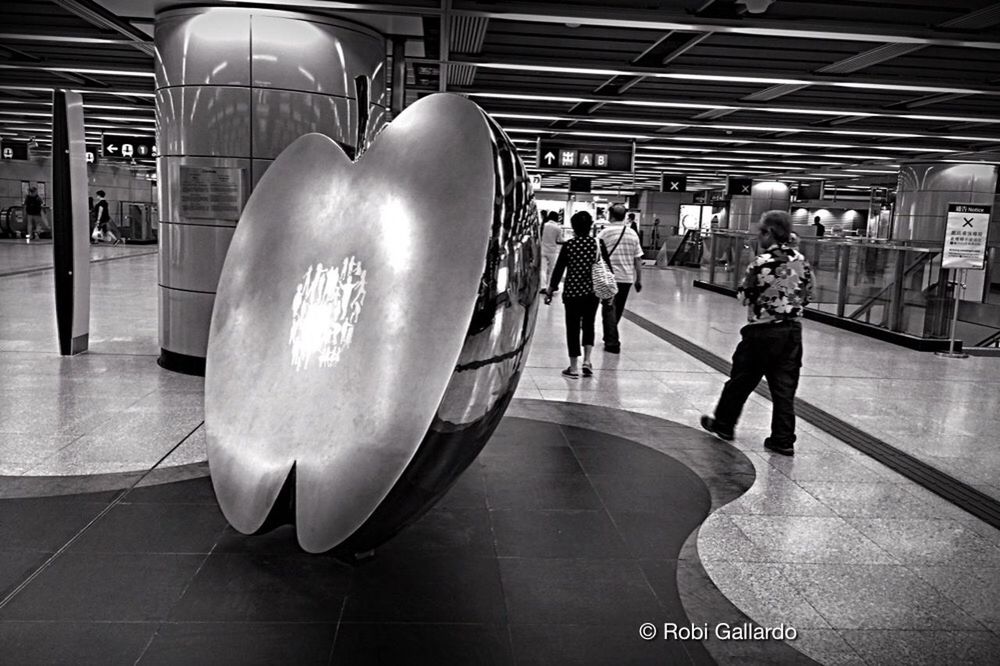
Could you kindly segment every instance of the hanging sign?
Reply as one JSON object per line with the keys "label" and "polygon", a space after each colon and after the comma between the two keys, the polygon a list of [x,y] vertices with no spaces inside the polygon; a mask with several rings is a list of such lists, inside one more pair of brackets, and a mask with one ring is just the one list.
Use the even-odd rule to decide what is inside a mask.
{"label": "hanging sign", "polygon": [[604,142],[568,141],[545,139],[539,139],[537,146],[536,164],[542,169],[563,170],[609,171],[633,172],[634,160],[634,143],[626,142]]}
{"label": "hanging sign", "polygon": [[988,205],[949,203],[942,260],[942,268],[955,268],[979,270],[984,269],[989,224],[992,206]]}

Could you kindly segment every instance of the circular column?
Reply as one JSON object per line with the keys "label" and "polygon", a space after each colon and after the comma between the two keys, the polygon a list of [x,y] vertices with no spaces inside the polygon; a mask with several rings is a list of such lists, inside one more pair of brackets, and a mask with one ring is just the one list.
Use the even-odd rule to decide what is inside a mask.
{"label": "circular column", "polygon": [[790,189],[787,183],[777,181],[762,181],[753,183],[751,191],[751,224],[758,222],[762,214],[771,210],[777,210],[788,211],[790,207]]}
{"label": "circular column", "polygon": [[993,204],[997,185],[997,169],[995,165],[980,163],[957,164],[920,162],[901,165],[898,178],[896,207],[891,239],[903,241],[920,241],[943,242],[945,231],[948,203]]}
{"label": "circular column", "polygon": [[194,374],[203,374],[210,322],[219,275],[243,205],[267,168],[284,148],[304,133],[320,132],[333,138],[352,156],[364,148],[386,121],[386,43],[382,35],[362,25],[324,16],[264,9],[203,7],[157,13],[155,29],[160,232],[159,266],[160,366]]}

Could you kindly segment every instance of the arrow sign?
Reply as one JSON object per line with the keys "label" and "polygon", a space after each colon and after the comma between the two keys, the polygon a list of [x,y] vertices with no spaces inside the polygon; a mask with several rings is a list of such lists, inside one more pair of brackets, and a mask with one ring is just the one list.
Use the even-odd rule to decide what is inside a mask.
{"label": "arrow sign", "polygon": [[115,157],[125,159],[130,159],[134,157],[147,158],[157,155],[155,136],[148,135],[121,135],[103,134],[102,143],[105,157]]}
{"label": "arrow sign", "polygon": [[112,154],[112,155],[118,152],[118,146],[115,144],[108,144],[107,148],[106,146],[106,151]]}
{"label": "arrow sign", "polygon": [[555,139],[540,139],[537,144],[536,161],[540,168],[557,170],[619,172],[632,172],[634,157],[634,144],[630,142],[596,141],[575,141]]}
{"label": "arrow sign", "polygon": [[547,165],[552,165],[557,157],[550,151],[544,155],[544,160]]}

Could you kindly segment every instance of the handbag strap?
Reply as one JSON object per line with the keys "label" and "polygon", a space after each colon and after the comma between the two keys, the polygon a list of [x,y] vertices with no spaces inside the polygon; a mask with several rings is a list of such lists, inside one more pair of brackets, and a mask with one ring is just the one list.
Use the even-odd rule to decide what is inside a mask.
{"label": "handbag strap", "polygon": [[623,228],[621,233],[618,239],[615,244],[609,252],[609,256],[614,253],[618,246],[622,240],[624,235],[628,228],[626,224],[623,221]]}

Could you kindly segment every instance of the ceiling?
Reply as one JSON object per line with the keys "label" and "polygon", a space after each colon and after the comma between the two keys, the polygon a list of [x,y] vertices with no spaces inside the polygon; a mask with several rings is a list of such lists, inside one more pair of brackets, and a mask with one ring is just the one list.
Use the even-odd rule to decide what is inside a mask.
{"label": "ceiling", "polygon": [[[409,100],[440,90],[466,94],[489,111],[517,142],[529,167],[535,164],[535,139],[636,141],[636,174],[601,175],[592,185],[599,190],[657,189],[661,172],[687,174],[690,189],[718,186],[725,175],[837,181],[848,187],[893,182],[901,159],[1000,159],[1000,2],[985,0],[775,0],[762,14],[747,11],[761,0],[572,0],[548,3],[513,0],[393,0],[389,3],[278,0],[254,3],[326,12],[360,20],[409,39]],[[156,9],[178,4],[166,1],[6,0],[0,9],[0,134],[5,139],[35,139],[43,149],[47,142],[50,89],[61,86],[84,91],[87,136],[97,142],[101,132],[154,133],[151,22]],[[563,187],[570,173],[544,172],[544,187]]]}

